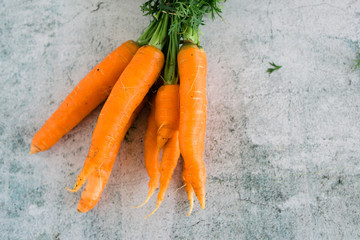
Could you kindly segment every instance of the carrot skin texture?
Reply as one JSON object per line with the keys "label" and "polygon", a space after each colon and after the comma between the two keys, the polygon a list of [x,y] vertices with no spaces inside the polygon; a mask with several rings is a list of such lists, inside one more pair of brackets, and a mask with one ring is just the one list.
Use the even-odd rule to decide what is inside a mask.
{"label": "carrot skin texture", "polygon": [[163,154],[160,166],[160,186],[158,195],[157,200],[157,205],[160,205],[163,200],[165,196],[166,191],[169,185],[174,171],[177,165],[178,160],[180,156],[179,135],[179,131],[176,131],[173,135],[171,139],[166,143],[163,149]]}
{"label": "carrot skin texture", "polygon": [[[156,107],[155,106],[155,95],[151,101],[151,109],[150,114],[148,118],[148,123],[145,135],[144,143],[145,151],[145,166],[150,179],[148,184],[149,188],[147,199],[148,201],[156,189],[159,185],[160,169],[159,165],[159,161],[160,149],[157,148],[156,140],[157,134],[157,128],[155,118]],[[145,203],[147,202],[145,199]]]}
{"label": "carrot skin texture", "polygon": [[131,40],[124,43],[112,52],[89,72],[79,83],[65,99],[54,113],[50,117],[35,135],[32,141],[30,153],[35,153],[49,149],[51,147],[82,120],[86,116],[102,102],[106,99],[117,80],[139,48],[138,44]]}
{"label": "carrot skin texture", "polygon": [[144,46],[139,49],[114,86],[101,112],[93,134],[90,148],[82,170],[77,178],[75,186],[72,191],[75,192],[85,183],[90,174],[104,162],[111,157],[111,151],[113,147],[119,148],[121,140],[120,132],[125,127],[135,109],[137,108],[159,75],[164,63],[164,56],[160,49],[150,46]]}
{"label": "carrot skin texture", "polygon": [[179,85],[163,85],[157,91],[155,99],[152,99],[150,115],[148,119],[148,126],[145,137],[145,163],[146,169],[150,178],[149,183],[149,191],[146,200],[140,205],[137,208],[142,206],[147,203],[159,185],[160,171],[159,156],[162,148],[169,140],[178,129],[179,121]]}
{"label": "carrot skin texture", "polygon": [[169,139],[172,138],[173,134],[178,130],[179,126],[179,84],[174,84],[172,85],[164,85],[160,87],[157,93],[155,102],[156,108],[155,119],[158,130],[157,135],[157,142],[158,148],[162,148]]}
{"label": "carrot skin texture", "polygon": [[148,122],[144,140],[145,165],[148,175],[150,178],[148,185],[149,188],[147,196],[143,203],[134,208],[139,208],[145,205],[150,199],[159,185],[160,172],[160,168],[159,159],[161,149],[157,148],[157,144],[156,140],[157,136],[157,128],[155,118],[156,107],[155,104],[155,95],[151,98],[150,104],[151,110],[148,118]]}
{"label": "carrot skin texture", "polygon": [[91,174],[87,182],[85,189],[82,193],[77,208],[78,212],[84,213],[90,210],[97,204],[110,176],[112,169],[114,163],[118,152],[115,146],[112,151],[112,155],[107,162],[102,165],[96,170]]}
{"label": "carrot skin texture", "polygon": [[186,191],[189,202],[189,211],[187,215],[188,216],[190,216],[191,213],[193,208],[194,198],[194,191],[191,185],[192,184],[186,184],[188,183],[184,182],[185,186],[185,191]]}
{"label": "carrot skin texture", "polygon": [[[117,149],[115,145],[110,153],[110,156],[98,169],[94,171],[88,179],[85,189],[82,193],[77,208],[78,211],[83,213],[87,212],[93,208],[98,202],[111,174],[113,166],[117,156],[119,149]],[[135,110],[125,128],[120,132],[120,138],[123,139],[126,133],[133,123],[139,113],[143,107],[147,99],[146,97],[136,110]]]}
{"label": "carrot skin texture", "polygon": [[157,198],[157,203],[156,207],[150,214],[146,216],[146,218],[154,214],[160,206],[165,196],[166,190],[167,190],[169,185],[174,171],[177,165],[178,160],[180,156],[179,137],[179,132],[177,129],[173,134],[172,138],[164,145],[163,150],[163,154],[160,166],[160,185],[159,192]]}
{"label": "carrot skin texture", "polygon": [[180,149],[184,160],[184,164],[182,177],[189,198],[191,195],[191,186],[200,202],[201,208],[205,209],[205,190],[206,174],[205,165],[203,161],[203,156],[205,141],[206,120],[207,108],[206,85],[206,75],[207,69],[206,54],[204,50],[193,44],[184,44],[181,48],[178,54],[178,63],[180,82],[180,114],[179,133]]}

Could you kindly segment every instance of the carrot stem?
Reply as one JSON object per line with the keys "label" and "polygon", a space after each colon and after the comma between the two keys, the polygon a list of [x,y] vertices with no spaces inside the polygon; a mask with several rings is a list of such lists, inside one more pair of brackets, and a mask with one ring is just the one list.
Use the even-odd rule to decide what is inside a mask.
{"label": "carrot stem", "polygon": [[148,44],[152,37],[154,33],[157,28],[159,22],[159,18],[161,11],[159,11],[154,17],[154,18],[149,25],[144,31],[144,32],[139,38],[137,41],[137,43],[141,46]]}
{"label": "carrot stem", "polygon": [[185,28],[184,31],[183,37],[184,43],[191,43],[195,44],[199,46],[200,44],[199,33],[198,29],[194,29],[194,28],[190,26],[186,26],[186,30]]}
{"label": "carrot stem", "polygon": [[155,47],[161,50],[164,46],[166,42],[167,38],[169,18],[169,15],[167,14],[161,13],[160,19],[156,29],[151,39],[150,40],[148,45]]}
{"label": "carrot stem", "polygon": [[[164,70],[164,84],[177,84],[178,80],[177,61],[177,54],[179,50],[179,36],[180,35],[175,32],[169,32],[169,40],[166,59]],[[177,21],[178,23],[178,17],[176,16],[171,16],[171,24],[176,24]]]}

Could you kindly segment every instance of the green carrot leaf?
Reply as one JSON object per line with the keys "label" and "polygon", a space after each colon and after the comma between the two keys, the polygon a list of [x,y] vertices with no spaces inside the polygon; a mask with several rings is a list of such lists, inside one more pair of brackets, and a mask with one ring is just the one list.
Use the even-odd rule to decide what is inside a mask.
{"label": "green carrot leaf", "polygon": [[266,72],[270,73],[269,74],[269,75],[273,72],[281,68],[283,66],[277,65],[273,62],[269,62],[269,63],[272,67],[273,68],[268,68]]}
{"label": "green carrot leaf", "polygon": [[356,71],[359,67],[360,69],[360,53],[358,53],[357,58],[355,61],[355,65],[354,68]]}

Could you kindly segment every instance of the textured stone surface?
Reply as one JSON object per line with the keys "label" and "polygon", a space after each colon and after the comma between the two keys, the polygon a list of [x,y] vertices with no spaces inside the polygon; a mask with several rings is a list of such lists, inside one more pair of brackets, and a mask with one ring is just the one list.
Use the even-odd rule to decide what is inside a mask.
{"label": "textured stone surface", "polygon": [[[360,239],[360,223],[360,70],[353,71],[354,60],[360,49],[360,0],[304,0],[300,1],[228,0],[224,10],[225,22],[218,20],[203,27],[202,43],[208,54],[208,97],[209,101],[205,159],[208,173],[206,210],[201,210],[197,202],[192,217],[185,217],[188,207],[184,189],[176,190],[181,184],[181,162],[176,170],[162,207],[149,219],[143,219],[155,206],[155,197],[142,209],[133,209],[129,206],[139,204],[146,196],[148,179],[143,162],[143,137],[148,108],[141,113],[130,133],[131,142],[123,144],[109,182],[98,205],[90,213],[77,214],[76,206],[81,193],[72,194],[63,189],[72,185],[83,164],[100,108],[95,111],[50,150],[32,156],[28,154],[32,137],[69,92],[95,64],[125,40],[137,38],[150,19],[141,15],[138,7],[142,1],[106,0],[98,7],[99,1],[1,0],[0,12],[0,239],[277,239]],[[265,72],[271,60],[284,67],[270,76]]]}

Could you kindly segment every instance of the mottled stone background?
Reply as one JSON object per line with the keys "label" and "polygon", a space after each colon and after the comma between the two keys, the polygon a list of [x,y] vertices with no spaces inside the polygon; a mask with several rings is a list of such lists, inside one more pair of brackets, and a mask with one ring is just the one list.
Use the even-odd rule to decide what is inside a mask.
{"label": "mottled stone background", "polygon": [[[110,180],[98,205],[90,213],[80,214],[75,209],[81,193],[72,194],[63,188],[72,186],[85,158],[100,108],[96,110],[49,151],[29,156],[29,147],[33,135],[72,89],[93,66],[124,41],[137,38],[150,19],[141,15],[139,5],[144,1],[106,0],[101,1],[45,0],[0,0],[0,232],[0,239],[279,239],[360,239],[360,69],[353,70],[355,56],[360,50],[360,0],[269,0],[230,0],[224,5],[224,20],[206,21],[201,41],[208,54],[208,121],[205,156],[207,171],[207,209],[202,211],[197,202],[191,217],[185,217],[189,206],[183,189],[176,191],[181,185],[181,160],[162,206],[150,219],[143,219],[155,206],[155,197],[142,209],[131,209],[132,205],[139,204],[146,196],[148,179],[143,162],[143,138],[148,108],[143,110],[129,134],[130,142],[122,145]],[[270,76],[265,72],[270,60],[284,67]]]}

